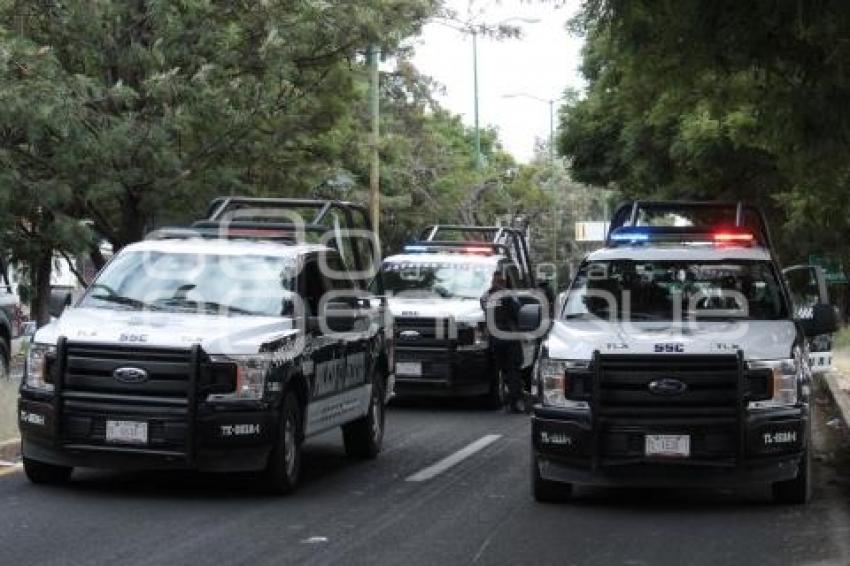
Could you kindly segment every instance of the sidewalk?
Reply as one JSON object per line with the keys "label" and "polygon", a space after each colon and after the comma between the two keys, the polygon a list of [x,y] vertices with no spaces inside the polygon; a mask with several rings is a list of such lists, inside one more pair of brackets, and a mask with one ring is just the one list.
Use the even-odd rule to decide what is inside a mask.
{"label": "sidewalk", "polygon": [[833,399],[837,408],[840,413],[845,426],[850,426],[850,350],[845,349],[841,350],[837,350],[833,352],[833,363],[837,371],[831,372],[825,376],[824,382],[828,389],[830,395]]}

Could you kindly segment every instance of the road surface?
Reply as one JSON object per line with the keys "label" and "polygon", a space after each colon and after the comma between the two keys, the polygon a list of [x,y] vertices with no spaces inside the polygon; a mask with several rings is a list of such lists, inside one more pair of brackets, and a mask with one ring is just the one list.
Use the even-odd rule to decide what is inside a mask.
{"label": "road surface", "polygon": [[529,423],[527,417],[483,410],[464,404],[441,405],[417,403],[390,409],[385,450],[377,461],[357,462],[344,458],[340,434],[328,434],[307,444],[305,456],[305,482],[294,496],[274,499],[257,491],[250,477],[163,473],[121,474],[98,472],[78,473],[69,487],[50,488],[31,486],[19,471],[0,476],[0,565],[70,564],[146,565],[203,563],[230,564],[402,564],[406,565],[499,564],[701,565],[850,564],[850,466],[836,450],[843,434],[822,424],[832,416],[821,413],[817,434],[816,494],[812,505],[801,507],[772,505],[768,490],[730,491],[635,490],[579,490],[573,503],[540,505],[530,498],[528,472]]}

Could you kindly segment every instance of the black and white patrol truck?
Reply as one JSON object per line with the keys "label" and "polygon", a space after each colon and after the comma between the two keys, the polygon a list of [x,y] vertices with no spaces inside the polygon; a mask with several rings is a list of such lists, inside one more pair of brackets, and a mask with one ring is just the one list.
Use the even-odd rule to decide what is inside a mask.
{"label": "black and white patrol truck", "polygon": [[574,484],[652,486],[722,486],[771,484],[777,501],[801,503],[809,500],[811,449],[809,338],[835,331],[836,313],[824,293],[803,318],[793,301],[792,278],[824,290],[821,270],[799,265],[785,279],[774,256],[765,218],[758,209],[740,204],[637,202],[621,207],[613,217],[606,247],[587,255],[560,303],[551,330],[542,343],[536,374],[540,393],[533,411],[531,472],[534,497],[542,501],[567,498]]}
{"label": "black and white patrol truck", "polygon": [[19,413],[24,469],[33,483],[67,482],[74,467],[141,469],[193,469],[211,471],[259,471],[272,492],[292,491],[299,479],[302,444],[307,437],[342,426],[346,453],[359,457],[374,458],[381,449],[391,366],[379,300],[375,302],[364,290],[372,249],[366,238],[350,236],[348,228],[361,226],[369,234],[365,209],[348,203],[303,200],[226,198],[214,201],[209,218],[188,229],[165,229],[121,250],[107,265],[79,301],[35,334],[20,391]]}
{"label": "black and white patrol truck", "polygon": [[[402,253],[384,258],[381,269],[381,280],[384,286],[393,320],[395,343],[395,390],[400,395],[486,397],[490,405],[502,406],[506,394],[503,374],[496,367],[489,345],[489,330],[481,299],[490,287],[494,274],[500,272],[505,276],[507,291],[517,292],[520,302],[534,302],[534,280],[524,233],[516,229],[493,226],[434,225],[425,229],[420,240],[405,247]],[[530,379],[539,339],[525,337],[520,339],[518,366],[526,381]]]}

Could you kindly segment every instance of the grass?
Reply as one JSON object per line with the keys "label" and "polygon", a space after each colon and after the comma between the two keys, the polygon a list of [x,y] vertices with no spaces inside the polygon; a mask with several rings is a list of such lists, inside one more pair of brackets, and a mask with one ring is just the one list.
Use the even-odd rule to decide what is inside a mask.
{"label": "grass", "polygon": [[833,350],[850,350],[850,326],[845,326],[834,335]]}

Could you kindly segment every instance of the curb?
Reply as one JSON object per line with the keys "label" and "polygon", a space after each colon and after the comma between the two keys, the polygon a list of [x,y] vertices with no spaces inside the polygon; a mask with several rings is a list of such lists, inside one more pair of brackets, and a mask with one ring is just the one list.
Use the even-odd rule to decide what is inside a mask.
{"label": "curb", "polygon": [[0,443],[0,460],[9,462],[13,462],[19,460],[21,456],[20,452],[21,450],[21,443],[20,438],[15,438],[1,442]]}
{"label": "curb", "polygon": [[838,381],[839,374],[831,372],[823,376],[823,382],[826,386],[827,392],[840,414],[841,418],[846,426],[850,426],[850,392],[841,388]]}

